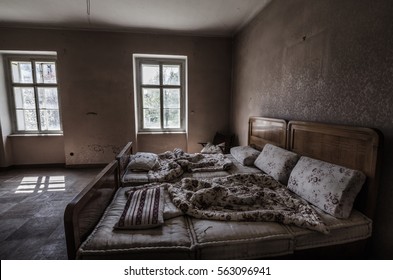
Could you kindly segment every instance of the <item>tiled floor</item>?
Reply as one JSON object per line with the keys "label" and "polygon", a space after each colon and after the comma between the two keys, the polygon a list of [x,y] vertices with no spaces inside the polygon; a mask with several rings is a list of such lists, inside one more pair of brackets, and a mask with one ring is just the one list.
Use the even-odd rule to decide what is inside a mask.
{"label": "tiled floor", "polygon": [[88,184],[99,172],[101,168],[87,169],[43,168],[18,168],[0,172],[0,259],[7,260],[58,259],[67,259],[63,220],[64,210],[68,202]]}

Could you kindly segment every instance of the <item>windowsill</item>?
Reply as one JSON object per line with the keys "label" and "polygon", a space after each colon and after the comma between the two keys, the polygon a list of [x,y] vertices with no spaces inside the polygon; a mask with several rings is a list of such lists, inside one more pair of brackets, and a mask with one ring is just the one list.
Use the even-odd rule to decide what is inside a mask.
{"label": "windowsill", "polygon": [[187,134],[187,132],[183,131],[140,131],[136,133],[139,135],[151,135],[155,134],[153,135],[168,134]]}
{"label": "windowsill", "polygon": [[63,134],[61,133],[54,133],[46,134],[30,133],[32,134],[26,133],[21,133],[19,134],[11,134],[7,136],[10,137],[51,137],[55,136],[56,137],[63,136]]}

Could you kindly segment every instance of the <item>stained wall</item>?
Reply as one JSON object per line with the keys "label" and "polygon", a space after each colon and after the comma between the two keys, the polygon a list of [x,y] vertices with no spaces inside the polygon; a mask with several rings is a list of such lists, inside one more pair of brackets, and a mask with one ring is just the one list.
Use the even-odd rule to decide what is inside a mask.
{"label": "stained wall", "polygon": [[283,118],[289,120],[302,120],[371,127],[381,130],[385,139],[378,206],[373,237],[373,256],[379,258],[393,258],[393,207],[393,120],[393,2],[388,0],[371,1],[363,0],[333,0],[329,1],[295,0],[291,1],[274,0],[247,26],[235,37],[233,61],[233,92],[231,110],[231,119],[232,129],[238,136],[240,144],[247,144],[247,121],[250,115]]}
{"label": "stained wall", "polygon": [[[59,156],[56,161],[63,161],[67,165],[100,164],[110,162],[128,141],[134,141],[134,152],[139,149],[160,152],[177,147],[181,147],[190,152],[200,151],[201,147],[198,142],[211,140],[216,131],[229,131],[228,119],[230,104],[231,53],[232,47],[230,38],[201,37],[193,36],[171,36],[151,34],[137,34],[121,32],[76,31],[11,28],[0,28],[0,50],[57,51],[60,102],[64,134],[63,140],[52,138],[50,146],[46,142],[45,138],[33,139],[11,138],[13,151],[23,151],[19,145],[30,145],[33,149],[25,159],[26,163],[36,163],[51,147],[53,153],[63,155],[61,160]],[[140,138],[136,136],[135,127],[134,96],[132,53],[184,55],[188,58],[188,133],[175,135],[144,135]],[[17,164],[23,164],[23,158],[19,157]]]}

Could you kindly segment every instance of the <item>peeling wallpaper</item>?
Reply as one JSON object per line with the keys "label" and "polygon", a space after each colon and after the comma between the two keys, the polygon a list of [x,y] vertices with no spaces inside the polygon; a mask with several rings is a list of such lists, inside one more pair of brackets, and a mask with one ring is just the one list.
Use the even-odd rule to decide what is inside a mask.
{"label": "peeling wallpaper", "polygon": [[288,120],[304,120],[379,128],[384,135],[385,140],[379,200],[374,230],[373,247],[373,258],[393,258],[393,210],[391,206],[393,202],[393,58],[393,1],[340,0],[326,1],[298,0],[289,1],[275,0],[270,3],[258,16],[235,37],[233,60],[233,85],[231,119],[232,129],[238,136],[240,145],[247,143],[247,122],[250,115],[284,118]]}

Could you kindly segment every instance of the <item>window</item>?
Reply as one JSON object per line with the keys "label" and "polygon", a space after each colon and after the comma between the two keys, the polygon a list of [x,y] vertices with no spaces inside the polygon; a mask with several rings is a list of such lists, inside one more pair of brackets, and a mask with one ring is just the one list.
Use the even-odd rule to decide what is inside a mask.
{"label": "window", "polygon": [[15,133],[62,133],[59,108],[58,87],[57,81],[56,62],[55,57],[40,57],[23,56],[19,57],[8,57],[11,103],[13,107],[14,129]]}
{"label": "window", "polygon": [[185,132],[186,130],[186,72],[186,57],[180,57],[144,56],[134,55],[135,76],[134,77],[136,88],[136,107],[138,123],[138,132]]}

